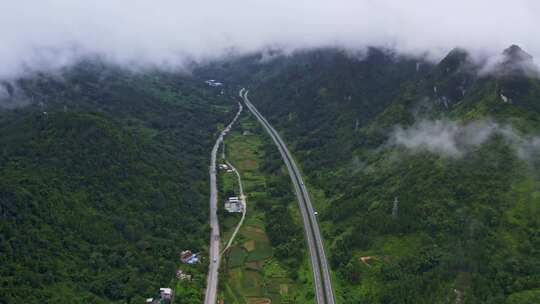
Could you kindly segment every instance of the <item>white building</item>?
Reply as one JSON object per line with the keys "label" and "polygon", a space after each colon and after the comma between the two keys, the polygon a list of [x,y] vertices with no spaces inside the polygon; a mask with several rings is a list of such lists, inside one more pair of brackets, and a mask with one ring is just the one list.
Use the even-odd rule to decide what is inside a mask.
{"label": "white building", "polygon": [[235,202],[225,202],[224,208],[230,213],[239,213],[243,212],[244,208],[243,204],[241,202],[237,201]]}
{"label": "white building", "polygon": [[168,300],[172,299],[173,293],[172,289],[170,288],[160,288],[160,295],[162,300]]}

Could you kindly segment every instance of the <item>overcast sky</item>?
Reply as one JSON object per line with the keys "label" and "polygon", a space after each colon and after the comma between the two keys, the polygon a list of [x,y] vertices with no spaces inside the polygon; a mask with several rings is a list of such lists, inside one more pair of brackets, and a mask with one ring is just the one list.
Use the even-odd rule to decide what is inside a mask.
{"label": "overcast sky", "polygon": [[21,75],[25,69],[38,70],[51,69],[70,64],[74,59],[90,54],[99,54],[114,62],[132,65],[177,68],[190,59],[199,61],[229,54],[250,52],[267,47],[282,47],[291,50],[308,47],[337,46],[353,49],[361,49],[368,45],[392,47],[401,52],[415,54],[429,51],[433,58],[438,58],[455,46],[465,47],[479,54],[495,54],[514,42],[536,57],[540,57],[540,1],[536,0],[349,0],[229,0],[225,1],[183,0],[148,1],[132,0],[0,0],[0,79]]}

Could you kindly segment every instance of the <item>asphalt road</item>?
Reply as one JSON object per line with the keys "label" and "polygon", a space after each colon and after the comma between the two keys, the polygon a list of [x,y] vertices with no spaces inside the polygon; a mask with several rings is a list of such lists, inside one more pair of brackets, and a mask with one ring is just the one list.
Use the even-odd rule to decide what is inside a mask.
{"label": "asphalt road", "polygon": [[312,266],[316,299],[318,304],[335,304],[334,294],[331,283],[331,279],[329,267],[324,249],[324,245],[315,213],[308,193],[299,170],[285,144],[278,133],[264,117],[258,111],[248,99],[248,91],[243,88],[239,93],[240,96],[244,101],[248,109],[253,113],[269,134],[277,146],[287,167],[294,186],[300,209],[302,218]]}
{"label": "asphalt road", "polygon": [[225,129],[221,133],[217,139],[211,153],[210,172],[210,221],[211,231],[209,253],[209,268],[207,278],[207,285],[204,304],[215,304],[217,297],[218,274],[220,263],[220,234],[217,214],[218,202],[216,176],[216,157],[218,148],[223,141],[224,136],[228,133],[240,115],[243,108],[241,103],[238,103],[239,109],[235,117]]}

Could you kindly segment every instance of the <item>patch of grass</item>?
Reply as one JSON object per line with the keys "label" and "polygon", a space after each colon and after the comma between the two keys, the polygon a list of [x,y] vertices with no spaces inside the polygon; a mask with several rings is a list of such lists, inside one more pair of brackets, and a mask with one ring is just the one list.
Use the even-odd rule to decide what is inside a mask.
{"label": "patch of grass", "polygon": [[242,235],[249,239],[264,241],[268,242],[268,237],[262,228],[251,226],[245,226],[242,230]]}
{"label": "patch of grass", "polygon": [[[236,177],[234,173],[227,172],[223,171],[220,171],[220,185],[219,185],[221,189],[223,194],[234,193],[238,193],[239,189],[238,182]],[[220,198],[220,203],[222,203],[225,198],[223,197],[224,198]]]}
{"label": "patch of grass", "polygon": [[373,256],[377,257],[390,256],[394,256],[413,255],[418,254],[417,249],[421,246],[422,242],[422,237],[417,234],[408,234],[410,235],[398,236],[387,236],[376,239],[370,249],[368,250],[357,252],[358,257],[363,256]]}
{"label": "patch of grass", "polygon": [[241,231],[240,234],[244,236],[249,238],[251,236],[247,234],[246,233],[246,229],[251,229],[248,227],[256,227],[260,229],[265,226],[264,225],[264,219],[263,214],[254,210],[250,210],[250,204],[248,201],[248,215],[245,221],[244,227]]}
{"label": "patch of grass", "polygon": [[288,274],[286,269],[274,258],[270,259],[264,263],[264,270],[265,276],[271,277],[274,278],[284,278],[288,277]]}
{"label": "patch of grass", "polygon": [[[247,172],[257,170],[259,166],[258,156],[261,156],[262,152],[261,148],[262,142],[258,137],[252,136],[244,136],[237,133],[232,133],[228,139],[226,145],[227,150],[228,152],[228,159],[236,165],[238,170],[244,173],[244,171]],[[228,143],[231,147],[227,146]]]}
{"label": "patch of grass", "polygon": [[248,252],[250,252],[254,250],[255,248],[255,242],[254,240],[250,240],[246,242],[245,242],[243,246]]}
{"label": "patch of grass", "polygon": [[242,266],[247,255],[244,249],[240,247],[235,246],[230,249],[229,260],[228,266],[231,268],[238,267]]}
{"label": "patch of grass", "polygon": [[249,252],[247,259],[248,262],[255,261],[261,261],[270,258],[272,255],[272,248],[268,242],[262,241],[256,241],[255,244],[255,248],[253,251]]}
{"label": "patch of grass", "polygon": [[226,304],[227,303],[236,304],[240,303],[244,303],[243,301],[241,302],[239,297],[235,293],[232,288],[227,282],[225,285],[225,293],[224,295]]}
{"label": "patch of grass", "polygon": [[242,289],[239,282],[240,282],[243,275],[243,270],[240,268],[235,268],[228,271],[228,279],[226,282],[226,288],[225,299],[227,303],[231,303],[242,304],[246,303],[242,295]]}
{"label": "patch of grass", "polygon": [[262,261],[252,261],[254,262],[249,262],[245,264],[245,267],[248,269],[259,271],[261,271],[263,269],[263,265],[266,263]]}
{"label": "patch of grass", "polygon": [[244,169],[250,170],[255,169],[258,167],[258,163],[256,161],[247,159],[247,160],[242,161],[239,166]]}
{"label": "patch of grass", "polygon": [[246,296],[257,296],[262,294],[263,278],[259,271],[245,270],[243,273],[242,282],[241,280],[242,288],[242,294]]}

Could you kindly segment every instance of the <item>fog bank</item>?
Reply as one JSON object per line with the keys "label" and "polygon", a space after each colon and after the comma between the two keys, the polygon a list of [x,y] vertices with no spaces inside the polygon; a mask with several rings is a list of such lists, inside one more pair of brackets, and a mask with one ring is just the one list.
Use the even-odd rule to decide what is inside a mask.
{"label": "fog bank", "polygon": [[54,70],[66,66],[87,55],[97,55],[111,62],[129,67],[155,67],[167,69],[182,69],[189,63],[202,62],[231,54],[243,54],[267,48],[282,48],[288,51],[307,48],[335,46],[358,51],[367,46],[381,46],[393,48],[402,53],[417,55],[428,53],[430,58],[438,59],[455,46],[460,46],[473,51],[478,56],[496,54],[514,42],[533,55],[540,56],[540,17],[540,2],[533,0],[474,0],[433,1],[417,0],[335,0],[331,1],[313,0],[271,0],[189,1],[95,0],[91,1],[51,0],[36,1],[21,0],[0,2],[0,79],[12,78],[34,71]]}

